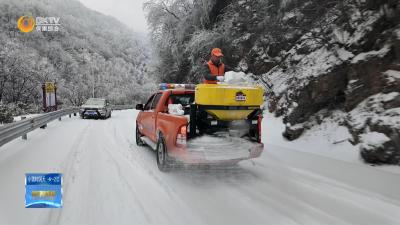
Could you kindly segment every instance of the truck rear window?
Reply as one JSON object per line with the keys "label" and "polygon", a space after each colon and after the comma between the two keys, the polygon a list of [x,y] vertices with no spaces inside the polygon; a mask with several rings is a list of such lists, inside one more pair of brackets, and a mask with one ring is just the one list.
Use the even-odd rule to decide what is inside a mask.
{"label": "truck rear window", "polygon": [[184,94],[180,95],[171,95],[166,103],[167,105],[170,104],[181,104],[182,106],[186,106],[191,104],[194,103],[195,98],[194,94]]}

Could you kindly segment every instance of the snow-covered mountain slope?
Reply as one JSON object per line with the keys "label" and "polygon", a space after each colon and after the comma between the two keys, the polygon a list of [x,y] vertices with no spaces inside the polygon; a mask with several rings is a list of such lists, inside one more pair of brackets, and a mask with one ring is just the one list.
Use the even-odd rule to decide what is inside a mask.
{"label": "snow-covered mountain slope", "polygon": [[[41,100],[41,83],[52,81],[57,82],[59,104],[70,105],[79,105],[94,93],[95,97],[107,97],[115,104],[132,104],[147,97],[153,87],[153,80],[148,73],[148,66],[150,54],[149,46],[142,41],[143,38],[112,17],[104,15],[89,9],[76,0],[56,0],[52,1],[42,0],[23,0],[19,1],[9,0],[1,0],[0,5],[0,98],[2,104],[16,105],[26,111],[21,113],[35,113]],[[23,33],[18,30],[17,25],[18,18],[24,15],[28,15],[34,17],[59,17],[60,28],[59,32],[40,32],[35,30],[29,33]],[[36,106],[30,110],[29,105]]]}

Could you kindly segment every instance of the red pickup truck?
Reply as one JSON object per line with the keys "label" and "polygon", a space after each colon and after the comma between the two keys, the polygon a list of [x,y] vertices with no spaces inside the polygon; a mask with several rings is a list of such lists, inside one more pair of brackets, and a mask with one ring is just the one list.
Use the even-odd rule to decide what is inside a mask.
{"label": "red pickup truck", "polygon": [[[259,157],[263,150],[263,145],[261,142],[261,125],[262,115],[261,110],[255,110],[247,120],[241,121],[218,121],[195,104],[195,91],[186,89],[174,89],[172,90],[163,90],[159,91],[150,97],[146,104],[138,104],[135,109],[140,110],[136,120],[136,143],[140,146],[147,145],[157,152],[157,162],[158,168],[162,171],[166,171],[176,165],[211,164],[235,164],[242,160]],[[170,113],[169,104],[181,106],[180,113]]]}

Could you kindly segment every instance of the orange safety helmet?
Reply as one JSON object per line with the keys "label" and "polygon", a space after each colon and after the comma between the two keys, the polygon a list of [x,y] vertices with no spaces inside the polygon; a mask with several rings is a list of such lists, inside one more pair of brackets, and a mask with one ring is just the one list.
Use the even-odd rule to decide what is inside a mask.
{"label": "orange safety helmet", "polygon": [[221,49],[219,48],[213,48],[211,52],[211,55],[218,57],[223,57],[224,56]]}

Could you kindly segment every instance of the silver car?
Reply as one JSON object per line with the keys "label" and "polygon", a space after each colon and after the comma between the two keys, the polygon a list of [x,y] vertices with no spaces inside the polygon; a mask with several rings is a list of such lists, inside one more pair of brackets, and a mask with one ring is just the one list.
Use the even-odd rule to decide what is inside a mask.
{"label": "silver car", "polygon": [[111,117],[111,112],[112,110],[109,103],[106,99],[98,98],[89,98],[86,102],[86,103],[81,106],[80,111],[80,117],[84,119],[87,118],[93,118],[97,119],[101,118],[102,119],[106,119]]}

